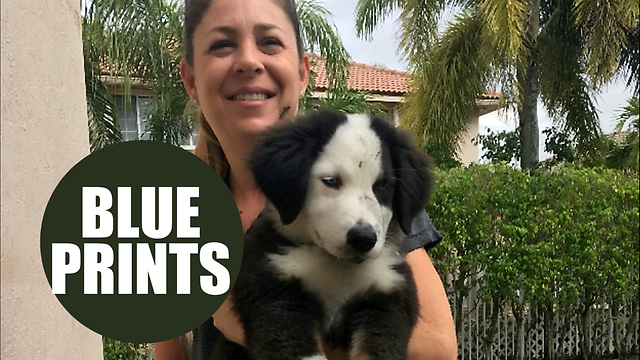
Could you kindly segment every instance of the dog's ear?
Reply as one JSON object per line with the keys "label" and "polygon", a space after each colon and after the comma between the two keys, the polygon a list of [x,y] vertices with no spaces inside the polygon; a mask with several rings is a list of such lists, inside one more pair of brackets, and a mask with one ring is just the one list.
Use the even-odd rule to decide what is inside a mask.
{"label": "dog's ear", "polygon": [[286,124],[280,124],[269,130],[262,136],[253,152],[249,163],[258,187],[279,212],[283,224],[289,224],[295,220],[302,208],[306,197],[311,167],[328,140],[333,134],[337,126],[336,120],[344,115],[331,111],[317,111],[297,118]]}
{"label": "dog's ear", "polygon": [[387,121],[378,117],[372,117],[372,128],[382,137],[389,148],[395,180],[395,189],[393,203],[394,214],[402,230],[406,234],[410,233],[412,221],[427,204],[432,183],[431,165],[432,161],[428,155],[417,147],[408,133],[394,127]]}
{"label": "dog's ear", "polygon": [[287,126],[270,131],[257,146],[252,156],[250,164],[257,186],[267,198],[277,209],[284,224],[289,224],[296,218],[302,207],[306,196],[309,173],[312,163],[308,156],[304,138],[296,134],[291,127]]}

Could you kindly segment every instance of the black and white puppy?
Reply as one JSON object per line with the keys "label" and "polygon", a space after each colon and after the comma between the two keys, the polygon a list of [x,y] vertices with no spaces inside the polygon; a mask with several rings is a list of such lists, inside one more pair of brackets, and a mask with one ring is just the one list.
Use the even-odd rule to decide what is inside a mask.
{"label": "black and white puppy", "polygon": [[347,349],[350,359],[405,359],[409,338],[418,313],[416,290],[409,267],[399,252],[400,240],[409,231],[413,218],[424,209],[430,184],[427,157],[412,144],[409,137],[381,118],[368,115],[350,115],[328,110],[321,110],[304,115],[267,133],[256,148],[250,164],[257,184],[270,202],[246,234],[244,256],[239,276],[232,292],[235,309],[244,327],[247,351],[230,343],[219,344],[212,359],[325,360],[320,343],[324,342]]}

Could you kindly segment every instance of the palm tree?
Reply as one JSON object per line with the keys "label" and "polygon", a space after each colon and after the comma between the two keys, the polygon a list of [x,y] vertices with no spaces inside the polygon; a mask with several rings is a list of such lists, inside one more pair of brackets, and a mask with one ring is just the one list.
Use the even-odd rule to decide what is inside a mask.
{"label": "palm tree", "polygon": [[627,37],[626,46],[623,48],[620,59],[620,67],[622,72],[627,78],[627,86],[633,88],[633,96],[637,98],[640,94],[640,17],[636,21],[635,26],[627,32]]}
{"label": "palm tree", "polygon": [[[429,140],[446,149],[454,150],[466,126],[468,114],[474,105],[476,97],[487,89],[496,88],[502,92],[505,104],[518,109],[522,168],[533,168],[539,160],[537,102],[540,97],[547,110],[562,129],[573,136],[580,150],[586,152],[601,132],[592,96],[617,75],[622,65],[621,56],[625,49],[628,34],[638,19],[638,2],[634,0],[611,0],[607,1],[585,0],[359,0],[357,7],[356,28],[358,35],[368,37],[375,27],[397,8],[401,9],[400,20],[402,25],[400,49],[405,54],[414,77],[413,90],[408,98],[403,122],[414,130],[424,141]],[[438,23],[446,7],[459,11],[443,33],[439,33]]]}
{"label": "palm tree", "polygon": [[191,124],[184,111],[188,99],[183,89],[179,75],[179,64],[182,54],[182,28],[177,4],[158,0],[101,0],[92,2],[83,9],[82,27],[83,31],[83,50],[85,61],[85,73],[89,118],[90,142],[92,151],[122,139],[117,123],[117,113],[113,98],[106,83],[109,77],[115,77],[122,82],[125,99],[129,99],[132,82],[138,82],[149,88],[154,98],[153,106],[149,109],[146,127],[150,139],[176,144],[191,132]]}
{"label": "palm tree", "polygon": [[636,96],[627,100],[627,104],[617,116],[617,123],[615,129],[618,132],[627,131],[617,154],[616,161],[620,168],[632,170],[638,172],[640,165],[640,144],[639,139],[640,117],[639,101]]}
{"label": "palm tree", "polygon": [[[194,106],[190,106],[179,75],[179,65],[183,52],[181,9],[176,0],[95,0],[84,5],[82,21],[85,76],[91,147],[92,151],[123,140],[118,125],[116,106],[105,80],[116,75],[123,87],[125,99],[129,99],[132,83],[138,82],[150,89],[154,101],[148,113],[146,128],[150,139],[176,144],[191,133]],[[329,12],[313,0],[302,0],[297,3],[302,35],[308,51],[317,52],[325,59],[330,91],[338,94],[348,92],[346,82],[350,58],[333,24],[328,20]],[[307,97],[303,103],[310,103]],[[365,99],[355,96],[355,100]]]}

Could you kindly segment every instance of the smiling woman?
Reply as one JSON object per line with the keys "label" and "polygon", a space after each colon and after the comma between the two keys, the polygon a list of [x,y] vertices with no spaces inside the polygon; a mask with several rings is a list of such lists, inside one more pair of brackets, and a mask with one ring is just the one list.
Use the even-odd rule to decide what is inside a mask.
{"label": "smiling woman", "polygon": [[[230,188],[239,210],[244,230],[248,229],[265,206],[265,197],[257,187],[247,162],[260,134],[278,122],[291,121],[298,112],[298,102],[307,87],[309,78],[309,60],[303,49],[296,7],[292,0],[185,0],[185,56],[181,63],[180,72],[189,97],[200,107],[200,131],[195,153],[217,171]],[[454,359],[456,355],[456,341],[450,309],[442,284],[423,247],[432,246],[440,239],[427,218],[418,238],[408,251],[407,260],[416,279],[421,306],[419,322],[414,329],[408,353],[410,359]],[[233,310],[232,299],[228,298],[213,317],[215,330],[209,320],[195,334],[197,343],[205,348],[213,346],[216,338],[222,336],[238,344],[244,344],[244,331]],[[175,339],[156,345],[156,360],[162,360],[187,358],[181,340]],[[346,358],[346,349],[325,349],[328,360]],[[204,330],[208,336],[203,339]],[[195,354],[196,359],[203,354]]]}
{"label": "smiling woman", "polygon": [[308,81],[309,64],[307,56],[303,56],[298,22],[290,20],[295,16],[295,7],[292,2],[283,2],[281,7],[272,2],[252,1],[241,2],[215,1],[204,14],[199,13],[208,2],[187,2],[185,13],[186,55],[181,64],[181,74],[190,97],[199,105],[203,115],[200,122],[202,135],[195,152],[226,178],[229,174],[223,156],[211,156],[220,152],[220,147],[226,149],[224,156],[231,163],[244,161],[253,137],[281,117],[291,116],[297,112],[298,99],[305,89]]}

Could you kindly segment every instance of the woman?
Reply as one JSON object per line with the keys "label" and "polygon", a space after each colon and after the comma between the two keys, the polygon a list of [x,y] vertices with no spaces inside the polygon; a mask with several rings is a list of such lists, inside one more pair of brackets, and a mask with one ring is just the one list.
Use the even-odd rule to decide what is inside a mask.
{"label": "woman", "polygon": [[[196,154],[214,168],[228,184],[240,211],[244,232],[248,229],[265,204],[265,198],[256,187],[246,161],[253,147],[257,135],[278,121],[289,121],[297,112],[299,99],[307,87],[309,72],[309,59],[304,53],[293,0],[186,0],[185,5],[185,57],[181,64],[181,75],[190,98],[198,104],[202,113]],[[456,335],[449,306],[442,283],[423,247],[425,241],[419,240],[406,255],[417,283],[420,306],[420,317],[414,329],[408,352],[409,359],[455,359],[457,354]],[[231,309],[230,297],[213,316],[215,326],[231,341],[243,344],[243,328]],[[186,359],[186,352],[180,340],[175,339],[155,344],[156,360]],[[347,359],[344,349],[326,349],[328,359]],[[432,230],[428,222],[422,229]]]}

